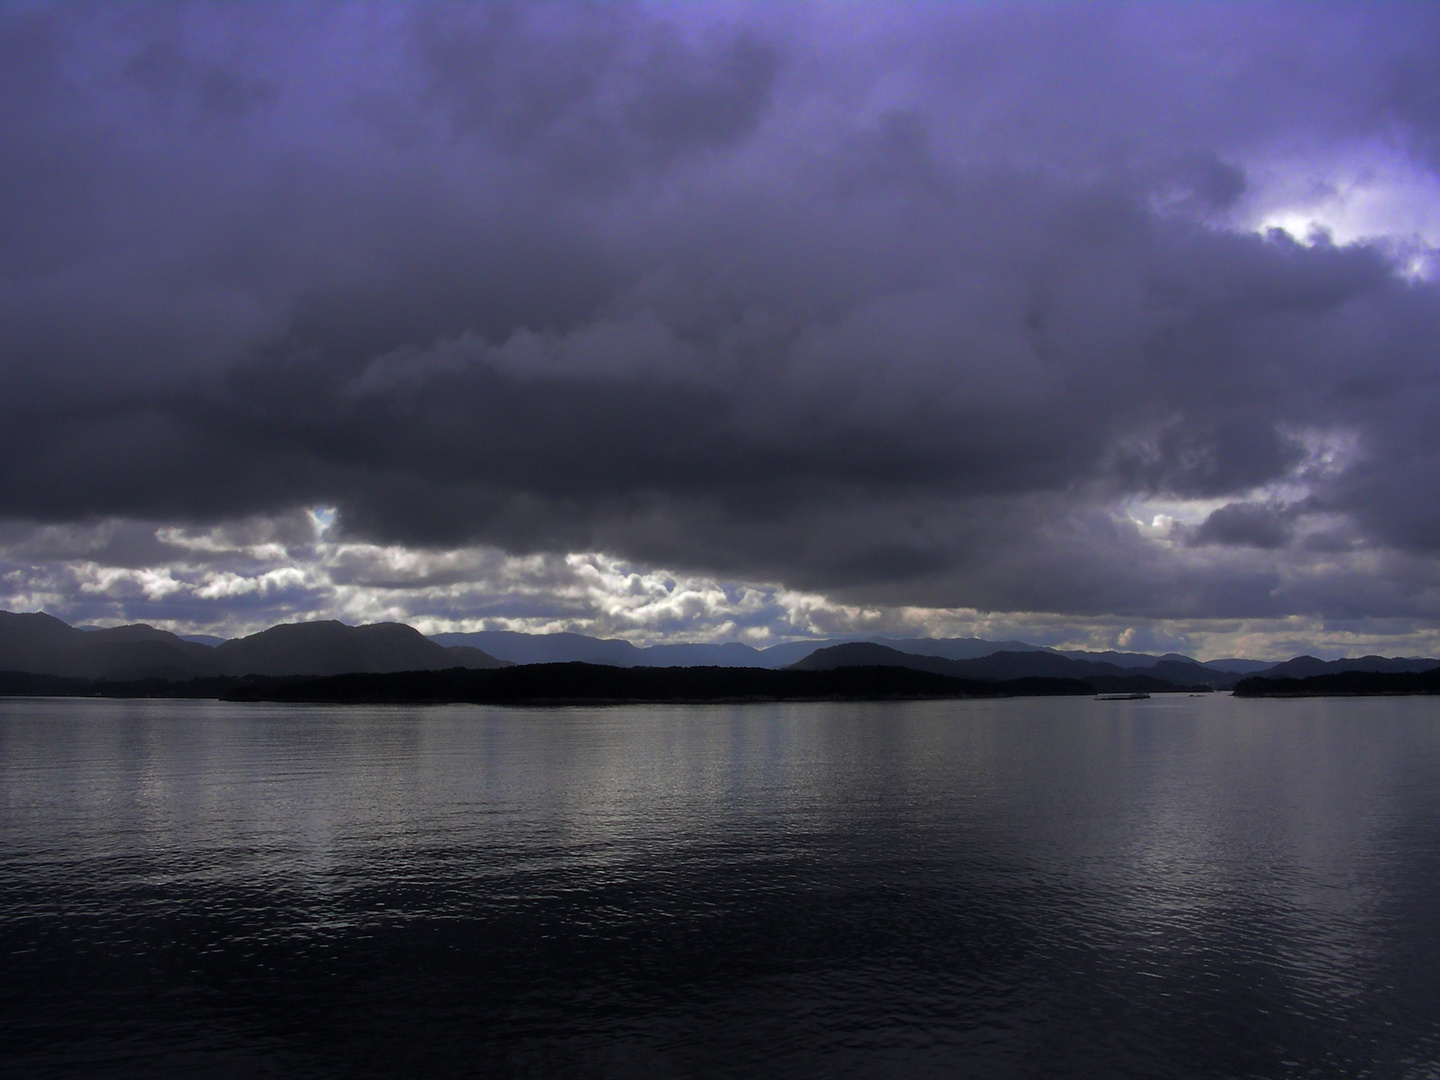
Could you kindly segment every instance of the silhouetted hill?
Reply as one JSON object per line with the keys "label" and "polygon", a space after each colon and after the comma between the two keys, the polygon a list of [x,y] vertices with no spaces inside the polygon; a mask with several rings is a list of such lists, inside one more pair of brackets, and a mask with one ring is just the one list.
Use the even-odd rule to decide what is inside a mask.
{"label": "silhouetted hill", "polygon": [[1213,690],[1224,690],[1232,688],[1239,677],[1237,673],[1222,671],[1209,668],[1192,660],[1170,660],[1166,659],[1145,670],[1143,674],[1179,685],[1204,685]]}
{"label": "silhouetted hill", "polygon": [[1331,661],[1324,661],[1309,655],[1298,657],[1255,673],[1267,678],[1288,678],[1301,679],[1318,675],[1351,671],[1381,673],[1394,673],[1427,671],[1440,665],[1440,659],[1416,657],[1406,657],[1388,658],[1375,655]]}
{"label": "silhouetted hill", "polygon": [[75,629],[62,621],[43,613],[22,613],[0,612],[0,669],[29,670],[30,666],[44,661],[53,654],[77,647],[84,642],[85,632]]}
{"label": "silhouetted hill", "polygon": [[[510,631],[485,631],[469,633],[440,633],[430,639],[442,645],[471,645],[494,656],[522,664],[578,661],[626,666],[669,666],[786,667],[822,648],[848,642],[829,640],[787,642],[761,649],[742,643],[675,643],[641,647],[620,639],[601,639],[575,633],[529,634]],[[972,638],[938,639],[875,639],[880,643],[912,654],[958,659],[984,656],[999,651],[1041,651],[1039,647],[1020,642],[993,642]]]}
{"label": "silhouetted hill", "polygon": [[451,665],[474,669],[487,669],[491,668],[513,666],[511,662],[498,659],[487,654],[481,650],[465,645],[443,647],[451,659]]}
{"label": "silhouetted hill", "polygon": [[70,678],[127,681],[146,679],[184,680],[253,673],[274,675],[333,674],[349,671],[435,670],[458,666],[481,668],[499,666],[504,663],[472,648],[447,649],[401,623],[356,627],[335,623],[288,624],[212,647],[142,624],[82,631],[48,615],[0,612],[0,670]]}
{"label": "silhouetted hill", "polygon": [[791,665],[789,670],[808,671],[832,670],[854,666],[894,666],[949,675],[956,661],[934,656],[911,654],[889,646],[873,642],[848,642],[819,649]]}
{"label": "silhouetted hill", "polygon": [[715,644],[694,643],[659,644],[637,649],[636,665],[664,667],[672,666],[771,667],[782,666],[775,663],[765,650],[758,650],[746,644],[732,642]]}
{"label": "silhouetted hill", "polygon": [[1440,665],[1424,671],[1381,671],[1343,670],[1302,678],[1255,676],[1246,678],[1236,685],[1233,693],[1238,697],[1286,697],[1420,695],[1440,694]]}
{"label": "silhouetted hill", "polygon": [[1190,689],[1197,686],[1219,689],[1232,686],[1236,678],[1228,673],[1212,671],[1193,661],[1161,661],[1142,671],[1102,662],[1078,660],[1051,653],[996,653],[991,656],[971,661],[960,661],[956,674],[978,678],[1012,678],[1035,675],[1053,677],[1097,679],[1127,679],[1150,678],[1170,684],[1177,689]]}
{"label": "silhouetted hill", "polygon": [[1420,671],[1440,664],[1436,659],[1367,657],[1329,661],[1303,656],[1277,665],[1243,659],[1200,663],[1175,653],[1159,657],[1128,653],[1061,652],[1019,642],[991,642],[976,638],[797,641],[759,649],[740,643],[683,643],[638,647],[627,641],[567,633],[538,635],[499,631],[425,637],[407,625],[391,623],[354,627],[331,621],[287,624],[234,640],[185,638],[143,624],[101,629],[78,629],[46,614],[0,612],[0,669],[69,678],[126,681],[149,679],[184,680],[253,674],[276,676],[439,670],[458,666],[479,669],[514,663],[581,662],[624,667],[699,667],[776,669],[799,664],[802,670],[825,670],[848,666],[895,666],[958,678],[995,682],[1021,678],[1082,679],[1102,691],[1230,688],[1245,674],[1296,678],[1352,670],[1378,672]]}
{"label": "silhouetted hill", "polygon": [[1216,670],[1241,675],[1253,674],[1275,667],[1278,662],[1269,660],[1254,660],[1234,658],[1223,658],[1203,662],[1203,666]]}
{"label": "silhouetted hill", "polygon": [[831,670],[859,664],[900,666],[959,678],[992,681],[1026,678],[1055,678],[1084,680],[1098,692],[1169,692],[1230,687],[1236,678],[1225,673],[1212,671],[1192,661],[1163,660],[1143,671],[1105,663],[1076,660],[1049,651],[1003,652],[969,660],[953,660],[909,654],[880,644],[853,642],[821,649],[793,665],[792,670]]}
{"label": "silhouetted hill", "polygon": [[[991,655],[997,652],[1042,652],[1051,651],[1041,647],[1018,641],[992,641],[975,638],[947,638],[943,639],[915,638],[894,639],[888,638],[874,638],[873,642],[912,655],[939,657],[952,660],[967,660]],[[831,643],[819,643],[826,646]]]}
{"label": "silhouetted hill", "polygon": [[41,673],[80,678],[188,678],[219,673],[210,648],[183,640],[174,634],[142,624],[98,630],[80,630],[46,614],[0,612],[0,670]]}
{"label": "silhouetted hill", "polygon": [[425,637],[409,625],[390,623],[350,626],[332,620],[279,625],[251,636],[228,641],[213,650],[223,675],[331,675],[354,672],[381,672],[437,670],[454,667],[489,668],[506,664],[478,649],[464,648],[457,653]]}
{"label": "silhouetted hill", "polygon": [[191,634],[181,634],[180,637],[185,641],[201,644],[210,647],[215,647],[230,639],[213,635]]}
{"label": "silhouetted hill", "polygon": [[443,646],[467,646],[476,648],[498,659],[521,665],[572,661],[630,666],[636,663],[635,655],[639,650],[631,642],[615,639],[600,639],[575,633],[531,634],[509,631],[481,631],[468,633],[443,633],[432,635],[431,640]]}
{"label": "silhouetted hill", "polygon": [[1082,661],[1108,663],[1121,668],[1132,669],[1146,669],[1162,661],[1195,662],[1192,658],[1174,653],[1160,655],[1114,651],[1060,650],[1049,650],[1068,658]]}
{"label": "silhouetted hill", "polygon": [[446,646],[467,645],[481,649],[493,656],[520,664],[578,662],[622,666],[685,666],[782,667],[819,646],[811,643],[792,643],[761,651],[743,643],[676,643],[641,647],[620,639],[601,639],[575,633],[530,634],[508,631],[483,631],[470,633],[444,633],[433,635],[431,640]]}
{"label": "silhouetted hill", "polygon": [[767,647],[757,652],[762,666],[775,669],[784,668],[814,651],[814,650],[827,643],[823,641],[795,641]]}
{"label": "silhouetted hill", "polygon": [[185,640],[174,634],[143,624],[83,631],[83,643],[79,651],[80,662],[61,668],[63,674],[115,679],[158,678],[188,678],[218,673],[213,649]]}

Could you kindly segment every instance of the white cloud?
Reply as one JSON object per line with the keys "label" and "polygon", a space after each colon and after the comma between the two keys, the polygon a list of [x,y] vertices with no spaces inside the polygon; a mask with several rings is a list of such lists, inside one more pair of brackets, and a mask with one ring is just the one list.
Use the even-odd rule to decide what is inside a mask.
{"label": "white cloud", "polygon": [[[1040,612],[984,612],[972,608],[888,607],[837,602],[820,594],[637,565],[598,552],[516,557],[484,547],[437,551],[326,540],[322,529],[307,543],[251,542],[284,529],[284,523],[250,520],[204,529],[163,526],[148,530],[169,562],[123,567],[72,555],[77,537],[43,529],[0,546],[0,606],[10,610],[45,610],[75,623],[108,624],[143,621],[182,633],[244,634],[285,620],[335,618],[351,623],[402,620],[427,633],[500,629],[537,633],[571,631],[649,644],[664,641],[743,641],[759,647],[793,639],[861,635],[1015,639],[1062,648],[1185,652],[1202,657],[1235,655],[1280,659],[1303,651],[1328,656],[1366,653],[1440,655],[1440,633],[1431,622],[1406,618],[1337,620],[1306,616],[1259,619],[1137,620],[1132,617],[1079,618]],[[1291,567],[1280,587],[1300,587],[1291,578],[1397,574],[1379,552],[1316,553],[1302,573]],[[90,526],[87,541],[101,547],[134,526]],[[1176,513],[1193,522],[1203,505],[1179,506]],[[33,558],[46,541],[55,547],[52,558]]]}
{"label": "white cloud", "polygon": [[1277,228],[1302,244],[1379,242],[1391,248],[1398,268],[1410,279],[1432,279],[1440,246],[1440,176],[1398,154],[1390,147],[1371,144],[1309,162],[1288,159],[1252,167],[1251,176],[1254,189],[1238,224],[1262,233]]}

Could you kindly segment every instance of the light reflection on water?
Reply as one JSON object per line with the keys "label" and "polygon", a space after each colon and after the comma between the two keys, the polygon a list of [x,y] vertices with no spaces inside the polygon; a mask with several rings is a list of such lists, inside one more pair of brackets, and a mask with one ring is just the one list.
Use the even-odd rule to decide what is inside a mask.
{"label": "light reflection on water", "polygon": [[1085,700],[549,710],[280,707],[210,703],[0,700],[0,1069],[11,1075],[578,1076],[1436,1076],[1440,1059],[1440,703],[1424,699],[1241,701],[1220,695],[1103,703]]}

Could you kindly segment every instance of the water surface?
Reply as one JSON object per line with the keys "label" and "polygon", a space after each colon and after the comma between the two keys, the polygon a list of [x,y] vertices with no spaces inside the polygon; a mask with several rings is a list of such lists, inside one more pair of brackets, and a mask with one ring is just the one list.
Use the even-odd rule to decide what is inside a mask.
{"label": "water surface", "polygon": [[1440,1076],[1440,702],[1424,699],[1245,701],[1213,695],[1102,703],[1087,700],[569,709],[331,707],[6,699],[0,705],[0,1069],[14,1076],[984,1077]]}

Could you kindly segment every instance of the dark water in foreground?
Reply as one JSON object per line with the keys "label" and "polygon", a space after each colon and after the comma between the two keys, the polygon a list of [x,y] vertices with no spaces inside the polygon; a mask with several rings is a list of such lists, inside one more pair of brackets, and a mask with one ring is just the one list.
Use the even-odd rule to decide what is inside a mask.
{"label": "dark water in foreground", "polygon": [[543,710],[280,707],[171,702],[0,700],[0,1073],[9,1076],[1061,1077],[1440,1076],[1440,703],[1432,699],[1245,701],[1215,696],[1115,703],[1054,699],[951,703]]}

